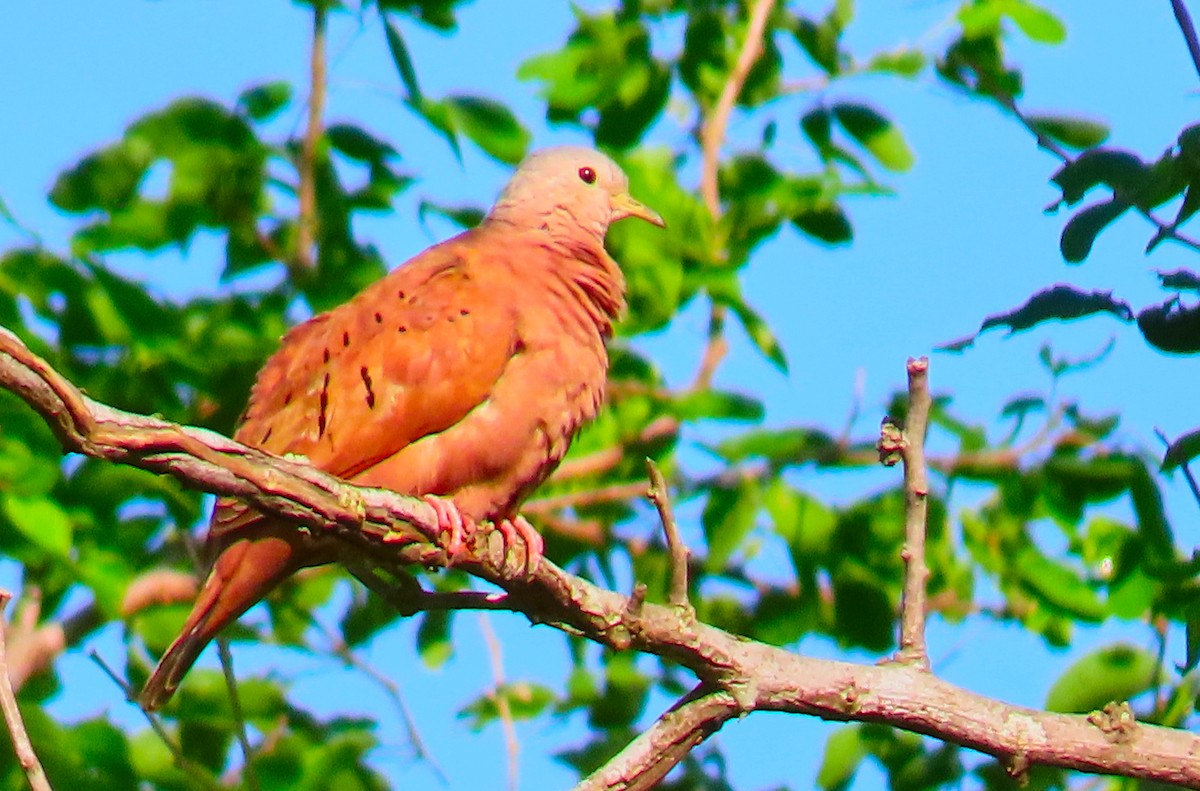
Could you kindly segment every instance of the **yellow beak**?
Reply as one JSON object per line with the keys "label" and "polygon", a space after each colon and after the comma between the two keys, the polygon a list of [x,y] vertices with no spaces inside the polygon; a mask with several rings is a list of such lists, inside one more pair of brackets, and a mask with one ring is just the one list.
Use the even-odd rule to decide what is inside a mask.
{"label": "yellow beak", "polygon": [[666,228],[665,222],[659,214],[644,204],[634,198],[626,192],[621,192],[613,195],[611,200],[612,212],[611,221],[615,221],[628,217],[637,217],[661,228]]}

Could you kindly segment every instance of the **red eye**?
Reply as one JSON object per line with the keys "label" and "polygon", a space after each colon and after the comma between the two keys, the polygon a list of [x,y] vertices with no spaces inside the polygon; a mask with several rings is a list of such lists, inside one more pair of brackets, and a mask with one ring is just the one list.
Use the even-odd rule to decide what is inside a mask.
{"label": "red eye", "polygon": [[587,184],[591,184],[595,183],[597,176],[596,172],[590,167],[585,166],[579,169],[578,174],[581,180]]}

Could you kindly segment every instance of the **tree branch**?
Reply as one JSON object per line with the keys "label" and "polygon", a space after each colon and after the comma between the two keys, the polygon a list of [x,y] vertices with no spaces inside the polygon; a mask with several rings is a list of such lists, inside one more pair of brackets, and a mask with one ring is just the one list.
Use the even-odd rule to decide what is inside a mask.
{"label": "tree branch", "polygon": [[[757,710],[804,713],[828,719],[882,722],[1013,761],[1127,776],[1200,788],[1200,738],[1188,732],[1133,722],[1122,715],[1120,728],[1109,727],[1114,717],[1054,714],[1011,705],[970,692],[906,664],[867,666],[810,658],[722,631],[692,619],[680,619],[676,608],[649,602],[630,608],[630,596],[600,588],[544,560],[530,576],[491,556],[483,530],[456,567],[504,588],[507,599],[534,623],[547,623],[614,649],[648,652],[691,670],[711,693],[739,716]],[[87,399],[7,331],[0,331],[0,386],[18,393],[50,424],[67,449],[171,475],[187,485],[247,500],[255,507],[336,539],[349,550],[389,568],[401,563],[446,564],[444,549],[434,544],[438,524],[430,506],[418,500],[382,490],[355,487],[298,462],[263,453],[213,433],[119,411]],[[675,751],[656,764],[653,772],[665,774],[685,754]],[[690,741],[698,745],[706,732]]]}
{"label": "tree branch", "polygon": [[676,522],[665,479],[653,460],[646,459],[651,485],[647,495],[657,509],[664,532],[671,560],[671,581],[669,601],[672,606],[690,610],[688,571],[689,551],[682,539]]}
{"label": "tree branch", "polygon": [[929,670],[925,633],[927,582],[930,574],[925,557],[929,485],[924,451],[931,401],[928,379],[929,358],[908,359],[907,367],[909,394],[909,406],[900,453],[903,462],[906,505],[905,543],[902,553],[905,564],[905,576],[902,597],[900,646],[895,660]]}
{"label": "tree branch", "polygon": [[[733,109],[751,70],[763,51],[763,44],[770,13],[776,5],[775,0],[755,0],[749,15],[745,37],[732,69],[725,82],[714,108],[702,124],[700,136],[702,158],[700,187],[701,197],[715,223],[721,216],[719,177],[720,153]],[[716,370],[728,351],[728,343],[724,335],[726,307],[715,303],[711,307],[707,341],[693,385],[697,390],[710,386]]]}
{"label": "tree branch", "polygon": [[324,3],[313,3],[313,28],[310,58],[310,84],[307,122],[299,160],[297,248],[295,254],[296,267],[302,272],[310,271],[315,267],[314,254],[317,221],[315,179],[317,150],[323,130],[323,118],[327,84],[326,43],[327,10]]}
{"label": "tree branch", "polygon": [[693,749],[718,730],[725,722],[738,716],[739,709],[735,699],[729,694],[700,685],[665,713],[650,727],[605,765],[576,786],[575,791],[601,791],[605,789],[621,789],[625,791],[648,791],[656,787],[675,766]]}
{"label": "tree branch", "polygon": [[2,614],[12,597],[11,593],[6,590],[0,590],[0,708],[9,731],[16,756],[30,786],[33,791],[52,791],[52,788],[30,740],[19,709],[13,687],[9,677],[5,641],[5,629]]}
{"label": "tree branch", "polygon": [[1191,17],[1184,0],[1171,0],[1172,9],[1178,25],[1183,35],[1194,66],[1200,76],[1200,42],[1197,38],[1197,34]]}

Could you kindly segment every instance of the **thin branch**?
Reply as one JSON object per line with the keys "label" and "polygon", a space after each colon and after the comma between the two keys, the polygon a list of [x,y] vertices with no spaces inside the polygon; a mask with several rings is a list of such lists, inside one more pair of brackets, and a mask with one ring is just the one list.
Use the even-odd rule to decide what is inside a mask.
{"label": "thin branch", "polygon": [[166,729],[158,715],[148,711],[137,703],[137,692],[123,678],[119,676],[95,650],[90,650],[89,656],[123,693],[127,700],[137,706],[147,720],[151,728],[172,755],[176,766],[203,786],[214,791],[224,787],[204,769],[187,758],[179,744]]}
{"label": "thin branch", "polygon": [[733,67],[723,86],[713,110],[704,123],[701,130],[702,166],[700,189],[702,198],[714,220],[720,217],[721,213],[718,180],[720,154],[731,114],[751,69],[762,54],[765,32],[770,13],[775,5],[775,0],[755,0],[751,9],[744,40]]}
{"label": "thin branch", "polygon": [[680,426],[678,419],[671,416],[664,416],[654,420],[645,427],[635,439],[574,459],[570,459],[561,464],[549,478],[550,482],[563,482],[600,474],[607,472],[616,467],[630,452],[677,434]]}
{"label": "thin branch", "polygon": [[[602,589],[544,559],[530,576],[491,559],[484,530],[455,561],[456,568],[503,587],[510,602],[535,623],[546,623],[613,649],[645,652],[692,671],[705,686],[729,697],[738,717],[756,710],[804,713],[828,719],[885,723],[1025,765],[1040,764],[1200,788],[1200,737],[1187,731],[1134,722],[1122,712],[1119,719],[1050,713],[1012,705],[968,691],[911,665],[895,663],[873,666],[806,657],[678,616],[678,609],[645,601],[634,611],[628,595]],[[264,454],[215,434],[123,412],[88,400],[7,332],[0,332],[0,386],[17,393],[41,415],[70,450],[170,474],[187,485],[244,499],[254,507],[308,527],[389,569],[404,562],[446,566],[446,553],[437,541],[437,521],[428,504],[390,492],[352,486],[298,462]],[[665,774],[684,754],[673,753],[654,769]]]}
{"label": "thin branch", "polygon": [[515,723],[505,686],[502,652],[499,640],[487,617],[480,613],[478,620],[480,628],[488,653],[493,675],[493,690],[491,694],[505,736],[507,763],[507,777],[509,791],[516,791],[519,787],[519,760],[520,746],[515,727]]}
{"label": "thin branch", "polygon": [[657,719],[655,723],[601,768],[577,785],[574,791],[604,791],[619,789],[623,791],[649,791],[657,786],[676,765],[693,749],[718,730],[725,722],[738,716],[740,710],[733,695],[701,685]]}
{"label": "thin branch", "polygon": [[928,358],[909,359],[907,365],[909,396],[909,406],[900,453],[904,467],[906,506],[905,544],[902,553],[906,568],[902,597],[900,646],[895,660],[926,670],[930,669],[925,637],[927,584],[929,572],[925,556],[929,485],[924,449],[931,399],[928,381]]}
{"label": "thin branch", "polygon": [[257,791],[260,787],[254,764],[254,750],[250,742],[240,698],[238,683],[234,672],[232,654],[230,650],[228,638],[218,635],[215,641],[218,652],[219,661],[227,689],[231,710],[235,723],[235,734],[243,755],[243,778],[251,791]]}
{"label": "thin branch", "polygon": [[1183,35],[1194,66],[1200,76],[1200,40],[1198,40],[1196,30],[1184,0],[1171,0],[1172,9],[1178,25]]}
{"label": "thin branch", "polygon": [[416,758],[427,763],[435,775],[443,786],[449,786],[449,779],[440,765],[428,749],[421,734],[417,723],[399,685],[371,664],[357,655],[340,637],[315,618],[311,618],[311,623],[322,631],[330,645],[330,652],[347,666],[361,672],[381,687],[396,709],[405,727]]}
{"label": "thin branch", "polygon": [[327,12],[325,3],[313,3],[313,29],[310,59],[310,85],[307,123],[300,153],[298,197],[299,209],[297,236],[297,247],[295,257],[297,268],[303,272],[311,271],[315,265],[314,254],[317,220],[315,178],[317,150],[323,131],[323,119],[327,85],[326,42]]}
{"label": "thin branch", "polygon": [[648,458],[646,464],[650,479],[650,487],[646,495],[656,507],[664,531],[671,560],[671,582],[669,601],[671,605],[691,611],[688,575],[689,550],[683,541],[675,518],[666,483],[661,471],[653,460]]}
{"label": "thin branch", "polygon": [[[703,120],[700,136],[702,158],[700,185],[701,197],[715,223],[721,216],[719,181],[720,154],[732,112],[750,71],[763,52],[766,29],[770,14],[776,4],[774,0],[754,0],[747,25],[745,39],[711,113]],[[716,370],[728,351],[728,343],[724,336],[726,309],[724,305],[712,303],[706,344],[693,386],[696,390],[710,386]]]}
{"label": "thin branch", "polygon": [[526,514],[539,515],[570,508],[631,500],[645,495],[646,484],[643,480],[635,482],[614,484],[598,488],[533,499],[526,503],[521,510]]}
{"label": "thin branch", "polygon": [[31,789],[35,791],[52,791],[52,788],[30,740],[22,718],[13,687],[9,679],[3,613],[13,595],[9,591],[0,589],[0,706],[16,755]]}

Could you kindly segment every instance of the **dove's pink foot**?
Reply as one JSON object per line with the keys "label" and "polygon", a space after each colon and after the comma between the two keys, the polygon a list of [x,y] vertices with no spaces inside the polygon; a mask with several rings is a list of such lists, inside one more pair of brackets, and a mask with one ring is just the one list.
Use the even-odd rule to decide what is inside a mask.
{"label": "dove's pink foot", "polygon": [[544,541],[540,534],[523,516],[519,515],[512,519],[505,519],[495,523],[495,527],[504,537],[506,551],[517,543],[518,537],[523,544],[525,551],[525,563],[524,567],[526,576],[532,576],[544,555]]}
{"label": "dove's pink foot", "polygon": [[467,549],[466,540],[475,530],[475,525],[471,520],[463,515],[452,501],[435,495],[427,494],[422,496],[422,500],[432,507],[437,517],[439,535],[444,531],[447,535],[444,546],[448,557],[451,562]]}

